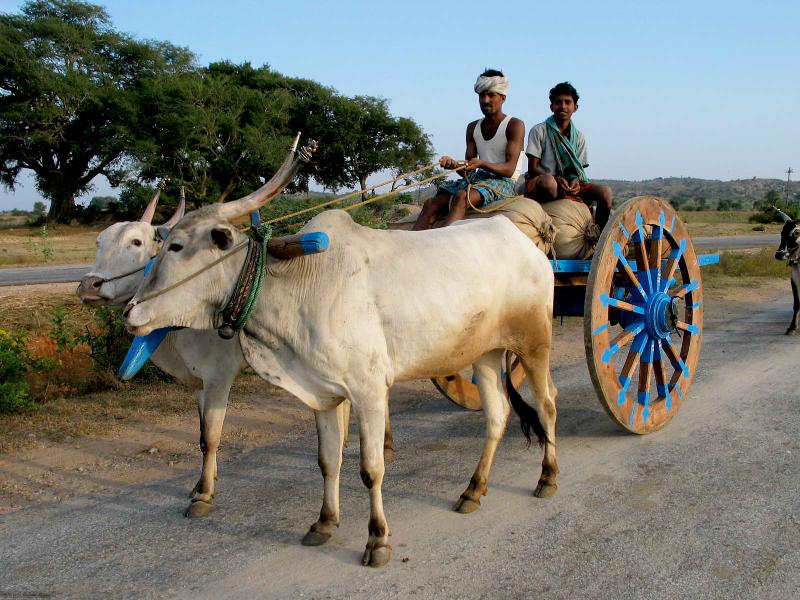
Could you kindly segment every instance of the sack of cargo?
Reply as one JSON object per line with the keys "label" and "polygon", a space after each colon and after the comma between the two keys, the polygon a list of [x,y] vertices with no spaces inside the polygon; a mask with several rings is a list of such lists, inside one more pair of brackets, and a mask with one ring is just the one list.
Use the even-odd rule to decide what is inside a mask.
{"label": "sack of cargo", "polygon": [[521,196],[506,200],[502,200],[483,209],[491,212],[480,212],[470,211],[466,218],[469,219],[486,218],[498,215],[502,215],[510,220],[541,250],[547,255],[550,255],[556,234],[556,230],[551,219],[538,202]]}
{"label": "sack of cargo", "polygon": [[[556,230],[550,218],[539,203],[524,197],[521,196],[499,201],[481,209],[487,212],[480,212],[469,209],[465,219],[479,219],[502,215],[510,220],[536,245],[546,254],[550,255],[556,234]],[[411,230],[418,217],[421,207],[413,207],[417,209],[407,216],[388,225],[389,229]],[[440,227],[444,219],[438,219],[433,227]]]}
{"label": "sack of cargo", "polygon": [[543,209],[551,218],[556,230],[555,240],[553,246],[556,259],[587,259],[592,256],[597,242],[600,236],[600,230],[594,222],[589,207],[581,201],[566,198],[549,202],[542,205]]}

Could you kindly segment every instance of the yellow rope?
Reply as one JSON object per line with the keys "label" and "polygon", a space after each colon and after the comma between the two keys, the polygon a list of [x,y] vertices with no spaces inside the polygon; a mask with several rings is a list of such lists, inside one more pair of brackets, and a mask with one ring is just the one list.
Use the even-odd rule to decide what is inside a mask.
{"label": "yellow rope", "polygon": [[[350,199],[394,182],[437,167],[440,163],[432,163],[418,169],[403,174],[396,177],[371,186],[361,191],[356,191],[319,204],[265,221],[265,224],[271,224],[304,214]],[[423,185],[423,184],[446,176],[452,173],[463,169],[465,165],[461,165],[454,169],[444,171],[444,172],[415,183],[400,187],[388,193],[379,195],[373,198],[344,208],[344,210],[348,210],[395,195],[412,187]]]}

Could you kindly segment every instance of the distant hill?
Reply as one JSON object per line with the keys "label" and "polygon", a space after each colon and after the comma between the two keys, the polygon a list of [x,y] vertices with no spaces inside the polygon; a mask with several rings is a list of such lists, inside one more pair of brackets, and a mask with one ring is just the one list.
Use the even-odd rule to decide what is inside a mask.
{"label": "distant hill", "polygon": [[[711,180],[683,177],[671,177],[636,181],[592,179],[593,182],[607,184],[613,189],[617,203],[639,195],[656,195],[665,198],[676,206],[692,206],[700,208],[715,208],[721,199],[740,204],[745,208],[751,208],[753,204],[763,201],[768,191],[778,191],[783,199],[786,184],[785,180],[756,178],[730,181]],[[800,202],[800,182],[791,182],[789,190],[790,202]]]}
{"label": "distant hill", "polygon": [[[616,204],[636,196],[645,195],[655,195],[665,198],[677,207],[685,207],[715,209],[721,200],[729,203],[740,204],[742,208],[752,208],[754,204],[761,202],[769,191],[777,191],[783,199],[786,185],[785,180],[756,178],[730,181],[709,180],[685,177],[670,177],[637,181],[593,179],[593,182],[609,185],[613,189]],[[800,203],[800,181],[791,181],[789,191],[790,202]],[[421,190],[419,195],[412,193],[413,201],[423,201],[435,194],[435,188],[427,186]]]}

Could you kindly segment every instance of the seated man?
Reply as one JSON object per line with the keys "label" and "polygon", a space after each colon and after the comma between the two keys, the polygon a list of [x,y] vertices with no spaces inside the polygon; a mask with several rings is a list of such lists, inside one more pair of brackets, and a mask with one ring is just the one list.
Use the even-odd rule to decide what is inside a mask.
{"label": "seated man", "polygon": [[584,169],[588,166],[585,138],[571,122],[571,117],[578,109],[579,96],[575,88],[568,82],[558,84],[549,91],[550,108],[553,113],[546,121],[535,126],[530,131],[525,152],[528,157],[529,165],[526,177],[525,195],[542,203],[570,196],[578,198],[590,206],[596,202],[595,221],[601,228],[607,223],[612,205],[613,193],[609,186],[590,183]]}
{"label": "seated man", "polygon": [[[469,123],[466,130],[466,166],[461,173],[462,179],[456,182],[446,183],[439,188],[435,197],[426,201],[413,229],[418,230],[430,229],[438,216],[446,215],[445,226],[464,218],[469,205],[480,208],[493,202],[515,196],[514,186],[526,128],[521,120],[504,114],[501,110],[508,91],[508,81],[501,71],[487,69],[476,81],[474,89],[479,96],[479,107],[485,118]],[[459,164],[452,158],[444,155],[439,164],[446,169],[456,168]]]}

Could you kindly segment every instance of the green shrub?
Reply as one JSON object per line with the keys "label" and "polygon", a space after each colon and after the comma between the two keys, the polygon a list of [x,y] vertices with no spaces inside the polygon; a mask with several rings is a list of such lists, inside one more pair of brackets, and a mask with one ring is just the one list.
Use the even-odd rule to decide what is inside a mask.
{"label": "green shrub", "polygon": [[778,214],[778,209],[794,219],[800,218],[800,206],[796,205],[787,206],[787,205],[780,203],[774,205],[763,203],[758,208],[758,212],[749,217],[749,222],[766,224],[771,223],[783,223],[782,217]]}
{"label": "green shrub", "polygon": [[31,358],[27,350],[25,337],[23,333],[11,334],[0,328],[0,414],[23,412],[28,412],[36,408],[35,403],[31,400],[27,378]]}

